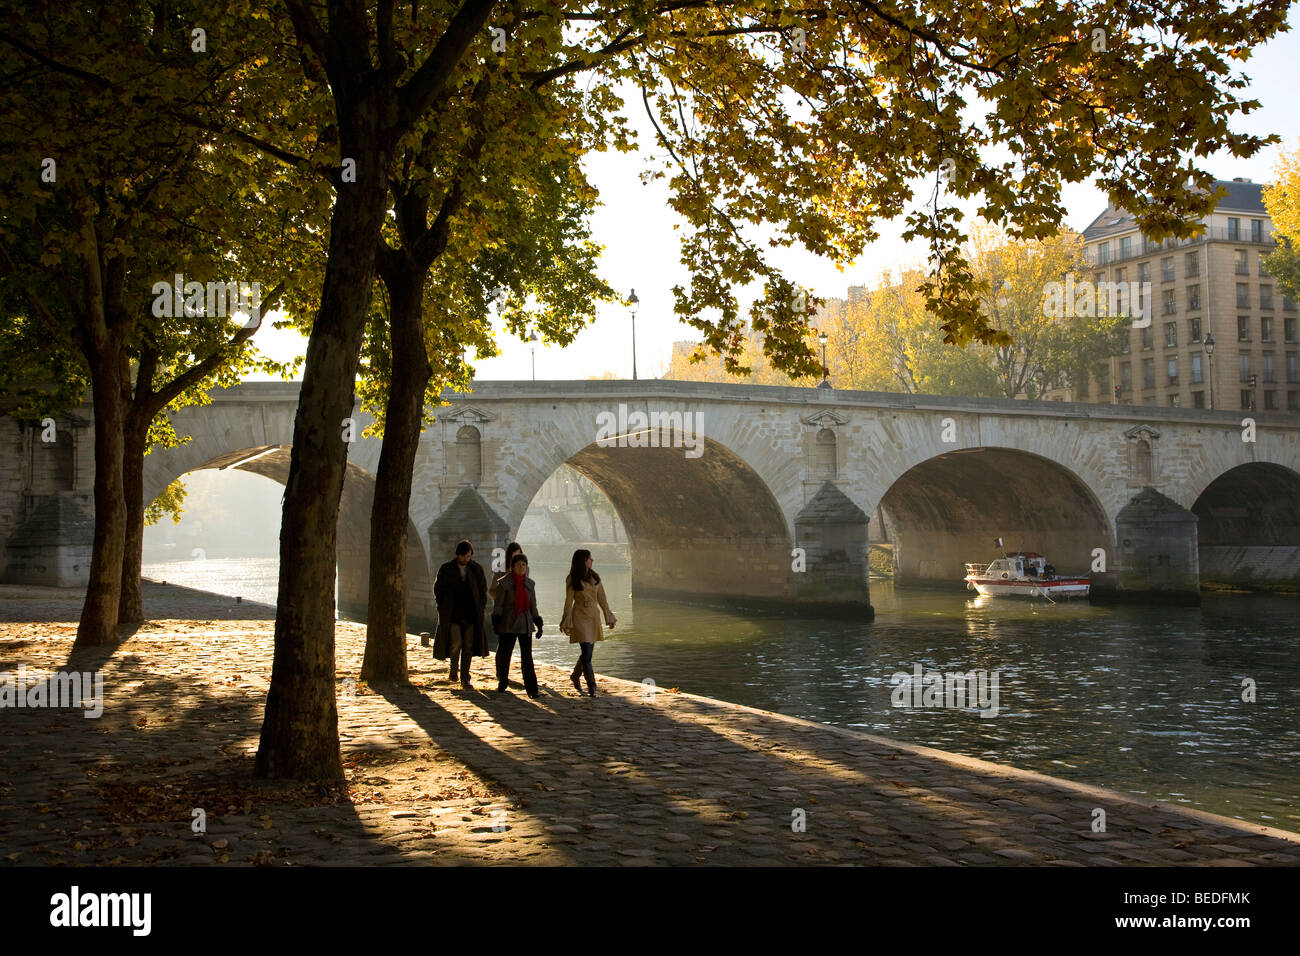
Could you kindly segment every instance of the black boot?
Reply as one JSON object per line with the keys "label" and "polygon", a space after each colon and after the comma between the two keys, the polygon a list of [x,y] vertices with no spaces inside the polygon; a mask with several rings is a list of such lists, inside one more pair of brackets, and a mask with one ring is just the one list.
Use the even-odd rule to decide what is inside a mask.
{"label": "black boot", "polygon": [[593,666],[588,662],[585,668],[585,677],[588,690],[588,694],[591,698],[596,696],[596,684]]}
{"label": "black boot", "polygon": [[584,692],[580,680],[580,676],[582,673],[582,662],[580,658],[569,678],[580,695]]}

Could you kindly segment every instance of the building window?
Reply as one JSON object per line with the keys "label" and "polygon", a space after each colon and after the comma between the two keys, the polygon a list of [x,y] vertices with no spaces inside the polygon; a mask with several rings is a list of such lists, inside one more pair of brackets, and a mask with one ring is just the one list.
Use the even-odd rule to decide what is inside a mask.
{"label": "building window", "polygon": [[1196,408],[1206,408],[1205,395],[1203,391],[1194,391],[1192,394],[1192,405]]}
{"label": "building window", "polygon": [[1120,258],[1125,259],[1131,256],[1132,252],[1132,244],[1131,237],[1126,236],[1120,239]]}
{"label": "building window", "polygon": [[1105,264],[1110,261],[1109,250],[1109,241],[1103,241],[1096,246],[1097,254],[1096,262],[1099,264]]}
{"label": "building window", "polygon": [[1168,385],[1175,386],[1179,384],[1178,365],[1178,359],[1175,357],[1167,360]]}
{"label": "building window", "polygon": [[1242,351],[1239,355],[1239,382],[1248,382],[1250,375],[1250,353]]}
{"label": "building window", "polygon": [[1162,281],[1166,282],[1173,281],[1175,277],[1174,268],[1174,261],[1172,257],[1162,258],[1161,264],[1162,268]]}
{"label": "building window", "polygon": [[1240,406],[1242,410],[1251,410],[1252,405],[1251,392],[1250,390],[1240,390]]}
{"label": "building window", "polygon": [[1262,285],[1259,287],[1260,309],[1273,310],[1273,289],[1271,285]]}
{"label": "building window", "polygon": [[1123,284],[1127,282],[1127,267],[1121,267],[1114,270],[1114,282],[1118,284]]}
{"label": "building window", "polygon": [[1288,391],[1287,396],[1288,410],[1295,411],[1300,410],[1300,392],[1294,391]]}
{"label": "building window", "polygon": [[1267,390],[1263,392],[1264,398],[1264,406],[1265,410],[1277,410],[1276,396],[1276,392],[1272,390]]}
{"label": "building window", "polygon": [[1173,315],[1177,314],[1176,303],[1176,291],[1172,289],[1163,290],[1162,297],[1163,315]]}
{"label": "building window", "polygon": [[1238,241],[1241,239],[1240,218],[1228,217],[1228,237],[1229,241]]}
{"label": "building window", "polygon": [[1245,283],[1236,283],[1236,303],[1238,308],[1249,308],[1250,302],[1249,289],[1249,285]]}
{"label": "building window", "polygon": [[1235,271],[1237,275],[1245,276],[1249,275],[1247,252],[1239,249],[1235,251]]}
{"label": "building window", "polygon": [[1298,377],[1297,356],[1296,352],[1288,352],[1286,355],[1286,368],[1287,382],[1293,384],[1300,383],[1300,377]]}
{"label": "building window", "polygon": [[1275,381],[1274,368],[1274,353],[1270,352],[1266,352],[1262,354],[1263,368],[1263,380],[1267,383],[1272,383]]}
{"label": "building window", "polygon": [[1238,342],[1246,342],[1250,341],[1249,316],[1238,316],[1237,325]]}
{"label": "building window", "polygon": [[1296,317],[1288,316],[1284,318],[1284,329],[1285,341],[1288,343],[1294,343],[1297,341],[1296,336],[1297,322]]}
{"label": "building window", "polygon": [[1150,263],[1145,261],[1138,266],[1138,276],[1139,282],[1145,283],[1149,283],[1151,280]]}
{"label": "building window", "polygon": [[1177,347],[1177,324],[1174,322],[1165,323],[1165,328],[1164,343],[1166,348],[1173,348]]}
{"label": "building window", "polygon": [[1130,350],[1130,333],[1126,330],[1121,333],[1120,340],[1120,354],[1129,354]]}
{"label": "building window", "polygon": [[1282,299],[1283,303],[1283,311],[1296,311],[1297,307],[1296,302],[1287,295],[1283,295]]}
{"label": "building window", "polygon": [[1261,316],[1261,341],[1266,342],[1270,342],[1273,340],[1272,329],[1273,320],[1271,316]]}
{"label": "building window", "polygon": [[1199,311],[1201,307],[1201,290],[1199,285],[1188,287],[1186,291],[1187,297],[1187,307],[1188,311]]}
{"label": "building window", "polygon": [[1194,252],[1185,253],[1185,277],[1188,278],[1198,277],[1200,273],[1199,268],[1199,258],[1198,253]]}
{"label": "building window", "polygon": [[1154,359],[1144,359],[1142,364],[1143,380],[1143,385],[1144,389],[1151,389],[1155,388]]}
{"label": "building window", "polygon": [[1203,382],[1203,356],[1199,353],[1191,355],[1191,384],[1199,384]]}
{"label": "building window", "polygon": [[1189,318],[1189,341],[1193,343],[1197,343],[1202,341],[1202,323],[1199,317]]}
{"label": "building window", "polygon": [[1109,368],[1107,364],[1099,364],[1094,371],[1093,378],[1097,384],[1097,397],[1102,400],[1106,399],[1110,392],[1109,372]]}
{"label": "building window", "polygon": [[1168,396],[1168,403],[1170,407],[1181,407],[1180,395],[1175,393]]}
{"label": "building window", "polygon": [[1251,241],[1257,243],[1263,241],[1262,228],[1263,224],[1262,220],[1251,219]]}
{"label": "building window", "polygon": [[1121,377],[1121,389],[1126,392],[1132,390],[1132,364],[1127,362],[1120,365]]}
{"label": "building window", "polygon": [[1265,266],[1265,257],[1262,255],[1258,255],[1258,277],[1267,277],[1269,274]]}
{"label": "building window", "polygon": [[1153,348],[1153,332],[1151,327],[1148,326],[1141,329],[1142,350],[1149,350]]}

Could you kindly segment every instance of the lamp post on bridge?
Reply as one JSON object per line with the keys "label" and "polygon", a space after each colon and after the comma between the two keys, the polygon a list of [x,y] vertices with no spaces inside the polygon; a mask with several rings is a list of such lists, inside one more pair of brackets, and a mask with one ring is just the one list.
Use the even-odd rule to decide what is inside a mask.
{"label": "lamp post on bridge", "polygon": [[1210,410],[1214,410],[1215,406],[1214,401],[1214,374],[1213,357],[1215,345],[1214,338],[1212,332],[1207,332],[1204,342],[1204,349],[1208,360],[1209,388],[1209,406]]}
{"label": "lamp post on bridge", "polygon": [[823,379],[816,387],[830,389],[832,387],[828,380],[828,373],[829,371],[826,359],[826,344],[828,340],[827,334],[822,330],[818,335],[818,341],[821,343]]}
{"label": "lamp post on bridge", "polygon": [[632,320],[632,343],[633,381],[637,380],[636,345],[635,320],[639,305],[639,300],[633,288],[630,297],[628,301],[628,305]]}
{"label": "lamp post on bridge", "polygon": [[530,349],[532,364],[532,380],[536,381],[535,366],[535,353],[537,338],[536,334],[532,333],[526,341],[530,344]]}

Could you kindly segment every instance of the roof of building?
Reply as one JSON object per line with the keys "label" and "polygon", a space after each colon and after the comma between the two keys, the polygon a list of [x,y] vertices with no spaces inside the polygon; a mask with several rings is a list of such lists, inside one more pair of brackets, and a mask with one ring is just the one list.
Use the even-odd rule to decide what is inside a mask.
{"label": "roof of building", "polygon": [[[1224,189],[1228,194],[1215,206],[1215,211],[1233,211],[1268,216],[1262,197],[1263,184],[1234,180],[1215,180],[1215,187]],[[1134,215],[1119,207],[1110,205],[1084,230],[1083,237],[1087,242],[1129,232],[1136,228]]]}

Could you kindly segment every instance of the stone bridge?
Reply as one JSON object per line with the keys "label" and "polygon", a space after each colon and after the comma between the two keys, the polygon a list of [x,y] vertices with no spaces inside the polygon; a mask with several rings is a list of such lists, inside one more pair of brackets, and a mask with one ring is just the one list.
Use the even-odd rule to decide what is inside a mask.
{"label": "stone bridge", "polygon": [[[656,380],[652,381],[482,382],[466,393],[447,393],[419,447],[411,504],[408,564],[412,625],[431,621],[430,576],[461,536],[471,538],[481,559],[511,539],[542,482],[566,462],[597,484],[611,498],[629,535],[635,594],[863,610],[870,605],[866,560],[869,516],[878,515],[893,549],[897,584],[960,586],[963,562],[993,558],[992,539],[1002,536],[1008,549],[1045,552],[1062,573],[1092,573],[1097,595],[1193,600],[1202,582],[1265,588],[1300,587],[1300,422],[1292,415],[1261,413],[1244,426],[1242,413],[1189,409],[996,400]],[[73,442],[42,444],[39,425],[4,419],[0,439],[17,453],[0,478],[9,581],[75,578],[93,468],[90,429],[73,427]],[[146,500],[184,473],[201,468],[235,468],[286,481],[298,388],[295,383],[254,383],[212,393],[212,404],[179,411],[172,420],[193,441],[146,457]],[[365,613],[369,511],[381,441],[360,436],[370,419],[358,412],[339,526],[339,606],[344,613]],[[66,528],[61,555],[51,558],[51,522]]]}

